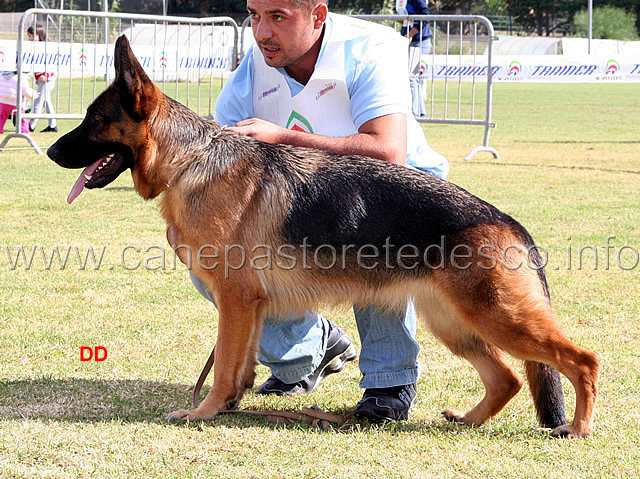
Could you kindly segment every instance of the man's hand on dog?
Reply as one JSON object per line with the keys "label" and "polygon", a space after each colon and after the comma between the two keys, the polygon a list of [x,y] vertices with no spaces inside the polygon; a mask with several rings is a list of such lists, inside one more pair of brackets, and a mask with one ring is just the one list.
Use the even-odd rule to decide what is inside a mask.
{"label": "man's hand on dog", "polygon": [[237,122],[234,126],[226,129],[244,136],[249,136],[268,143],[287,143],[284,139],[285,136],[289,131],[270,122],[256,118],[253,118]]}

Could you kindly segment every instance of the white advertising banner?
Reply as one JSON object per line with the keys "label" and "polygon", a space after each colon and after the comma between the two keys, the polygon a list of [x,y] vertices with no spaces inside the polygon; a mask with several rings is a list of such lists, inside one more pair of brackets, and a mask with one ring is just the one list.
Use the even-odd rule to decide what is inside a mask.
{"label": "white advertising banner", "polygon": [[[494,55],[492,68],[494,81],[530,82],[640,82],[640,57],[608,55]],[[73,77],[113,74],[113,45],[64,43],[42,43],[24,42],[22,55],[23,71],[28,72],[50,71],[61,77]],[[210,46],[158,47],[135,45],[133,49],[140,63],[153,78],[182,78],[232,70],[235,60],[232,46]],[[486,56],[435,55],[427,57],[427,78],[469,81],[486,81],[488,69]],[[16,70],[17,41],[0,40],[0,71]]]}
{"label": "white advertising banner", "polygon": [[[22,56],[22,68],[24,72],[52,72],[62,78],[71,77],[104,75],[108,72],[113,75],[113,45],[95,44],[24,42]],[[197,73],[203,75],[223,71],[230,71],[234,66],[233,48],[229,46],[191,46],[155,48],[151,46],[134,45],[132,48],[137,58],[146,71],[155,78],[165,76],[174,78]],[[16,70],[17,52],[17,41],[0,40],[0,71],[9,71]]]}
{"label": "white advertising banner", "polygon": [[[492,59],[493,81],[530,82],[640,82],[640,57],[593,56],[583,55],[576,56],[560,55],[522,55],[516,56],[494,55]],[[456,80],[469,81],[479,81],[486,80],[488,69],[486,56],[454,56],[436,55],[427,60],[428,68],[427,72],[428,78]]]}

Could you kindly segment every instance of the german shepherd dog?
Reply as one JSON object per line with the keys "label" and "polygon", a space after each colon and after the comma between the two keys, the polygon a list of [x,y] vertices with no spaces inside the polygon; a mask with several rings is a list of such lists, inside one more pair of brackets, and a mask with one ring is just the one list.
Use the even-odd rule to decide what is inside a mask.
{"label": "german shepherd dog", "polygon": [[[585,437],[591,433],[599,372],[599,357],[574,345],[560,332],[553,313],[541,255],[527,231],[517,221],[459,187],[426,173],[368,158],[267,143],[234,134],[164,95],[152,82],[137,61],[125,36],[120,36],[115,45],[116,80],[90,105],[83,122],[48,149],[48,156],[64,168],[85,168],[67,200],[71,201],[85,188],[104,188],[130,167],[136,191],[145,199],[160,197],[161,211],[167,223],[169,242],[213,294],[219,311],[219,331],[215,353],[214,382],[204,401],[196,409],[174,411],[168,419],[208,420],[227,407],[235,407],[253,382],[263,317],[326,304],[371,304],[390,309],[405,307],[408,296],[413,298],[422,321],[452,352],[468,360],[478,372],[487,392],[482,400],[466,413],[448,409],[442,412],[447,420],[477,427],[498,413],[522,386],[523,380],[504,360],[504,351],[522,360],[541,426],[553,428],[553,436]],[[567,377],[577,392],[573,424],[566,424],[564,399],[558,371]],[[191,251],[208,253],[191,262]],[[267,258],[267,252],[279,253],[275,262]]]}

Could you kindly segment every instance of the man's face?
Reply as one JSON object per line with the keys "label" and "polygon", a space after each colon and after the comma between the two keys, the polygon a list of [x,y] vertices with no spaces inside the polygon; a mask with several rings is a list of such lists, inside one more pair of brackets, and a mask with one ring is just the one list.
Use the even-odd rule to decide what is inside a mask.
{"label": "man's face", "polygon": [[317,15],[317,6],[311,9],[301,9],[290,0],[247,0],[247,7],[251,20],[254,37],[264,57],[266,64],[272,67],[288,67],[302,61],[321,34],[322,23],[318,24]]}

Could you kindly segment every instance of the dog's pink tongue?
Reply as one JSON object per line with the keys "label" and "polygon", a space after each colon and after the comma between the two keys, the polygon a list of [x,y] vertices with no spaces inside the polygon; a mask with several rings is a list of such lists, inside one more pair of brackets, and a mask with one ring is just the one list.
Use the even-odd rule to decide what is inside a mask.
{"label": "dog's pink tongue", "polygon": [[86,168],[84,170],[78,178],[72,188],[67,198],[67,203],[70,204],[80,195],[84,188],[88,180],[87,177],[91,177],[103,160],[104,159],[100,159],[93,164]]}

